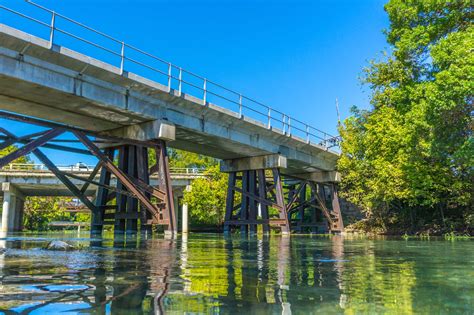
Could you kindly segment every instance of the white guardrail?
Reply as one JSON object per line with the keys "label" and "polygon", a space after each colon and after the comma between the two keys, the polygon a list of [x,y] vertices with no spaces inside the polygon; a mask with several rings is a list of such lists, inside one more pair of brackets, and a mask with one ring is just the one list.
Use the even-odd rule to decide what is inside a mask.
{"label": "white guardrail", "polygon": [[[11,163],[1,168],[2,171],[15,172],[49,172],[48,168],[43,164],[33,164]],[[96,165],[87,165],[83,163],[77,163],[72,165],[56,165],[60,171],[80,172],[92,172]],[[204,174],[205,170],[201,168],[178,168],[170,167],[170,173],[176,175],[191,175],[195,174],[197,175]]]}
{"label": "white guardrail", "polygon": [[[327,149],[339,146],[339,136],[334,136],[264,104],[215,82],[189,71],[113,37],[35,3],[24,0],[38,10],[29,10],[35,17],[16,11],[0,4],[0,9],[21,19],[20,28],[25,31],[26,21],[30,21],[48,30],[48,34],[43,36],[48,40],[51,49],[56,45],[63,45],[67,46],[80,44],[79,51],[85,51],[92,57],[103,61],[111,59],[110,63],[117,66],[121,74],[132,72],[143,76],[167,86],[169,91],[177,91],[179,96],[185,93],[202,99],[202,105],[212,102],[219,106],[227,108],[242,117],[245,115],[262,123],[269,129],[275,128],[281,130],[286,136],[294,136],[309,144],[319,144]],[[50,16],[45,19],[43,12]],[[97,49],[102,53],[97,53],[93,49]]]}

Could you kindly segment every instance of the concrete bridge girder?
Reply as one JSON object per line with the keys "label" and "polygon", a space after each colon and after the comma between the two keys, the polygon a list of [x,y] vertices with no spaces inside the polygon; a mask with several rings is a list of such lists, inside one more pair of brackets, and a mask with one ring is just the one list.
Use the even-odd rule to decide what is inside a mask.
{"label": "concrete bridge girder", "polygon": [[[268,169],[277,168],[281,169],[284,174],[287,167],[287,157],[277,154],[267,155],[227,160],[223,160],[220,165],[220,170],[227,173],[262,169]],[[320,183],[333,183],[340,182],[340,173],[333,171],[321,171],[317,171],[302,173],[290,173],[292,177]]]}

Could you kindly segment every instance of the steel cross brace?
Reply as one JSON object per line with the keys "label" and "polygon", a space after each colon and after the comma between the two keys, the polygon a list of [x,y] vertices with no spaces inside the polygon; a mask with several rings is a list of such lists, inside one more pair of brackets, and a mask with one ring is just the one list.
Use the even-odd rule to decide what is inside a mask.
{"label": "steel cross brace", "polygon": [[95,156],[101,161],[103,166],[110,172],[115,175],[120,182],[131,192],[133,193],[153,216],[157,216],[159,212],[159,209],[155,207],[142,191],[136,187],[130,177],[121,170],[104,154],[101,151],[84,133],[80,131],[73,131],[73,134],[89,149],[91,153]]}
{"label": "steel cross brace", "polygon": [[[47,167],[78,199],[94,212],[96,210],[95,206],[51,161],[43,152],[38,149],[39,147],[60,134],[64,133],[65,129],[54,128],[44,132],[42,136],[36,139],[31,141],[23,147],[11,153],[0,159],[0,168],[14,160],[31,152],[36,155],[41,162],[47,166]],[[11,138],[16,140],[20,138],[2,128],[1,131]],[[22,138],[30,138],[26,136]]]}
{"label": "steel cross brace", "polygon": [[[169,231],[176,232],[177,228],[176,223],[169,170],[168,159],[166,152],[166,145],[164,141],[140,141],[104,136],[99,133],[80,129],[37,119],[0,111],[0,117],[50,128],[52,129],[20,137],[14,135],[0,126],[0,132],[6,135],[0,137],[4,142],[0,144],[2,148],[6,147],[15,143],[24,143],[23,147],[1,158],[0,159],[0,168],[25,154],[33,153],[70,189],[73,194],[95,213],[98,209],[83,195],[90,184],[97,184],[92,180],[102,167],[115,176],[129,192],[118,192],[138,199],[143,207],[156,221],[166,223]],[[155,165],[155,170],[162,174],[160,189],[148,185],[144,180],[150,177],[148,171],[140,171],[140,175],[135,178],[129,176],[116,167],[113,163],[92,141],[87,138],[86,134],[94,135],[101,138],[128,144],[156,149],[159,164]],[[68,151],[96,156],[100,160],[89,178],[79,178],[86,182],[80,190],[66,176],[74,177],[74,174],[68,174],[60,171],[38,148],[43,146],[48,148]],[[70,131],[90,150],[85,150],[46,143],[66,131]],[[162,214],[166,220],[159,219],[160,209],[150,202],[151,195],[164,202],[166,209]],[[147,165],[147,161],[140,161],[141,165]],[[141,224],[146,224],[151,221],[147,215],[148,221]],[[104,200],[109,200],[109,193]],[[141,160],[147,159],[142,156]],[[111,189],[108,186],[105,190]]]}
{"label": "steel cross brace", "polygon": [[[282,233],[289,233],[289,225],[283,193],[282,182],[279,169],[271,169],[273,183],[269,184],[265,175],[265,169],[256,169],[258,170],[242,171],[242,176],[237,175],[238,172],[230,172],[229,174],[224,227],[224,232],[230,232],[231,226],[239,226],[242,233],[250,232],[255,234],[257,225],[262,225],[264,232],[269,232],[269,225],[278,225],[281,229]],[[268,209],[270,207],[278,210],[279,215],[278,219],[269,217]],[[236,193],[240,195],[241,203],[236,205]],[[259,205],[260,211],[261,219],[257,219],[257,211]],[[237,187],[237,181],[240,181],[241,187]],[[240,212],[234,213],[234,212],[240,208]],[[272,195],[273,199],[268,195]]]}

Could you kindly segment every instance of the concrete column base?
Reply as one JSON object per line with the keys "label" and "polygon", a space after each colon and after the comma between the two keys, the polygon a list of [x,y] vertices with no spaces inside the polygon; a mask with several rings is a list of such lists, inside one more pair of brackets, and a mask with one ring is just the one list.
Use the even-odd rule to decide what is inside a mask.
{"label": "concrete column base", "polygon": [[178,232],[174,231],[165,230],[164,233],[164,238],[167,239],[176,239],[177,237],[177,233]]}
{"label": "concrete column base", "polygon": [[24,196],[17,188],[10,183],[6,183],[2,183],[2,190],[4,194],[3,200],[2,211],[2,223],[0,231],[3,232],[15,232],[23,230]]}

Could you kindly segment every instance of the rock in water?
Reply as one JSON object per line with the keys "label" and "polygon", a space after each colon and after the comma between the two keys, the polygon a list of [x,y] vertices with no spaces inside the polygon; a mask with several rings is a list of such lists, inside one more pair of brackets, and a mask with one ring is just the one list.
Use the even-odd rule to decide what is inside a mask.
{"label": "rock in water", "polygon": [[54,240],[56,241],[51,241],[46,247],[46,249],[51,250],[67,251],[76,249],[74,247],[74,246],[62,241]]}

